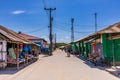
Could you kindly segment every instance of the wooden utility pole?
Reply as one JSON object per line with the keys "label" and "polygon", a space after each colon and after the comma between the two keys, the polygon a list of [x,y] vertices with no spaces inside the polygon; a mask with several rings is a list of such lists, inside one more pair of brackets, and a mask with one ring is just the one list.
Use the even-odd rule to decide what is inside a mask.
{"label": "wooden utility pole", "polygon": [[57,46],[56,45],[56,32],[55,35],[55,50]]}
{"label": "wooden utility pole", "polygon": [[49,22],[50,32],[49,36],[50,42],[50,54],[48,55],[52,55],[53,45],[52,39],[53,41],[52,32],[52,23],[53,19],[51,14],[52,12],[53,11],[57,9],[55,8],[45,8],[43,9],[49,11],[49,18],[50,24]]}
{"label": "wooden utility pole", "polygon": [[74,18],[71,18],[71,42],[74,42],[74,29],[73,25],[74,21]]}
{"label": "wooden utility pole", "polygon": [[[95,19],[95,34],[97,31],[97,13],[94,13]],[[97,40],[96,42],[97,36],[96,34],[95,39],[95,46],[97,46]],[[95,50],[95,53],[97,53],[97,50]]]}
{"label": "wooden utility pole", "polygon": [[95,34],[97,31],[97,13],[93,14],[95,15]]}

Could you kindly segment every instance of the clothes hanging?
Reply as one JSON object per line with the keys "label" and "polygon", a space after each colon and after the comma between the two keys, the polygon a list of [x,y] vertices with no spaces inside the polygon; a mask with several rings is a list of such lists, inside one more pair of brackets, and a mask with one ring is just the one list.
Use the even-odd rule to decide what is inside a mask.
{"label": "clothes hanging", "polygon": [[95,53],[96,51],[96,44],[92,44],[92,53]]}
{"label": "clothes hanging", "polygon": [[2,43],[0,41],[0,61],[2,61]]}
{"label": "clothes hanging", "polygon": [[24,51],[28,51],[28,49],[27,45],[24,45],[23,49]]}
{"label": "clothes hanging", "polygon": [[29,44],[28,49],[29,50],[27,51],[32,52],[32,48]]}
{"label": "clothes hanging", "polygon": [[97,43],[96,49],[99,56],[103,55],[102,54],[102,49],[101,45],[103,45],[101,43]]}
{"label": "clothes hanging", "polygon": [[6,56],[7,55],[6,48],[6,41],[2,40],[4,41],[0,41],[0,60],[7,62],[5,61],[7,61]]}
{"label": "clothes hanging", "polygon": [[13,48],[10,48],[8,49],[9,55],[12,59],[16,59],[16,56]]}

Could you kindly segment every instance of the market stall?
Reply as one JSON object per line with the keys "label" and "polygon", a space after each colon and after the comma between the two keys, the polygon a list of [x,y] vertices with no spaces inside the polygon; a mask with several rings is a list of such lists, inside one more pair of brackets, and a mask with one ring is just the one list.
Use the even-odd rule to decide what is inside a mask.
{"label": "market stall", "polygon": [[[28,60],[33,60],[31,59],[35,56],[31,56],[35,54],[37,53],[33,53],[32,55],[32,49],[35,49],[33,48],[38,46],[33,43],[27,40],[20,36],[15,32],[6,28],[2,26],[0,26],[0,50],[1,48],[0,55],[0,63],[1,65],[3,61],[5,65],[5,67],[9,64],[13,64],[17,66],[17,69],[21,68],[20,67],[20,65],[22,62],[25,66],[27,62],[28,64]],[[32,45],[33,45],[33,47],[29,46]],[[29,54],[31,53],[31,55]]]}

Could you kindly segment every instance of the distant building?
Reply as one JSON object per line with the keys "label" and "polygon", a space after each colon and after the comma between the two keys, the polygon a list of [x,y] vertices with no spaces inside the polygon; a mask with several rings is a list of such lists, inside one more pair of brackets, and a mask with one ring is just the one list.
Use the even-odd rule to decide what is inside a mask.
{"label": "distant building", "polygon": [[40,46],[39,49],[40,53],[41,51],[41,50],[48,47],[48,44],[46,40],[42,38],[40,38],[26,34],[25,34],[21,32],[18,33],[18,34],[26,39],[35,43],[39,45]]}

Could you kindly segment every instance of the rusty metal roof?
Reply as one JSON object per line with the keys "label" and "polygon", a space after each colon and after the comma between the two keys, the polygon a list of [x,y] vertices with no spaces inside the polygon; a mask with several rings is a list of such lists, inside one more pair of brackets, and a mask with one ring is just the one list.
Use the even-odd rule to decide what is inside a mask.
{"label": "rusty metal roof", "polygon": [[20,32],[19,35],[23,37],[28,40],[40,40],[38,41],[44,40],[42,41],[47,42],[45,39],[41,38],[40,38],[26,34]]}
{"label": "rusty metal roof", "polygon": [[117,23],[112,25],[111,25],[108,27],[102,30],[101,30],[97,32],[101,34],[104,33],[119,33],[120,31],[120,22]]}
{"label": "rusty metal roof", "polygon": [[16,42],[29,43],[29,41],[20,36],[15,32],[0,25],[0,33],[2,34],[11,40],[11,41]]}
{"label": "rusty metal roof", "polygon": [[120,33],[120,22],[119,22],[117,23],[116,23],[107,27],[107,28],[101,30],[93,34],[87,36],[83,38],[76,41],[74,42],[77,42],[90,39],[93,38],[95,38],[93,37],[100,34],[109,33]]}

